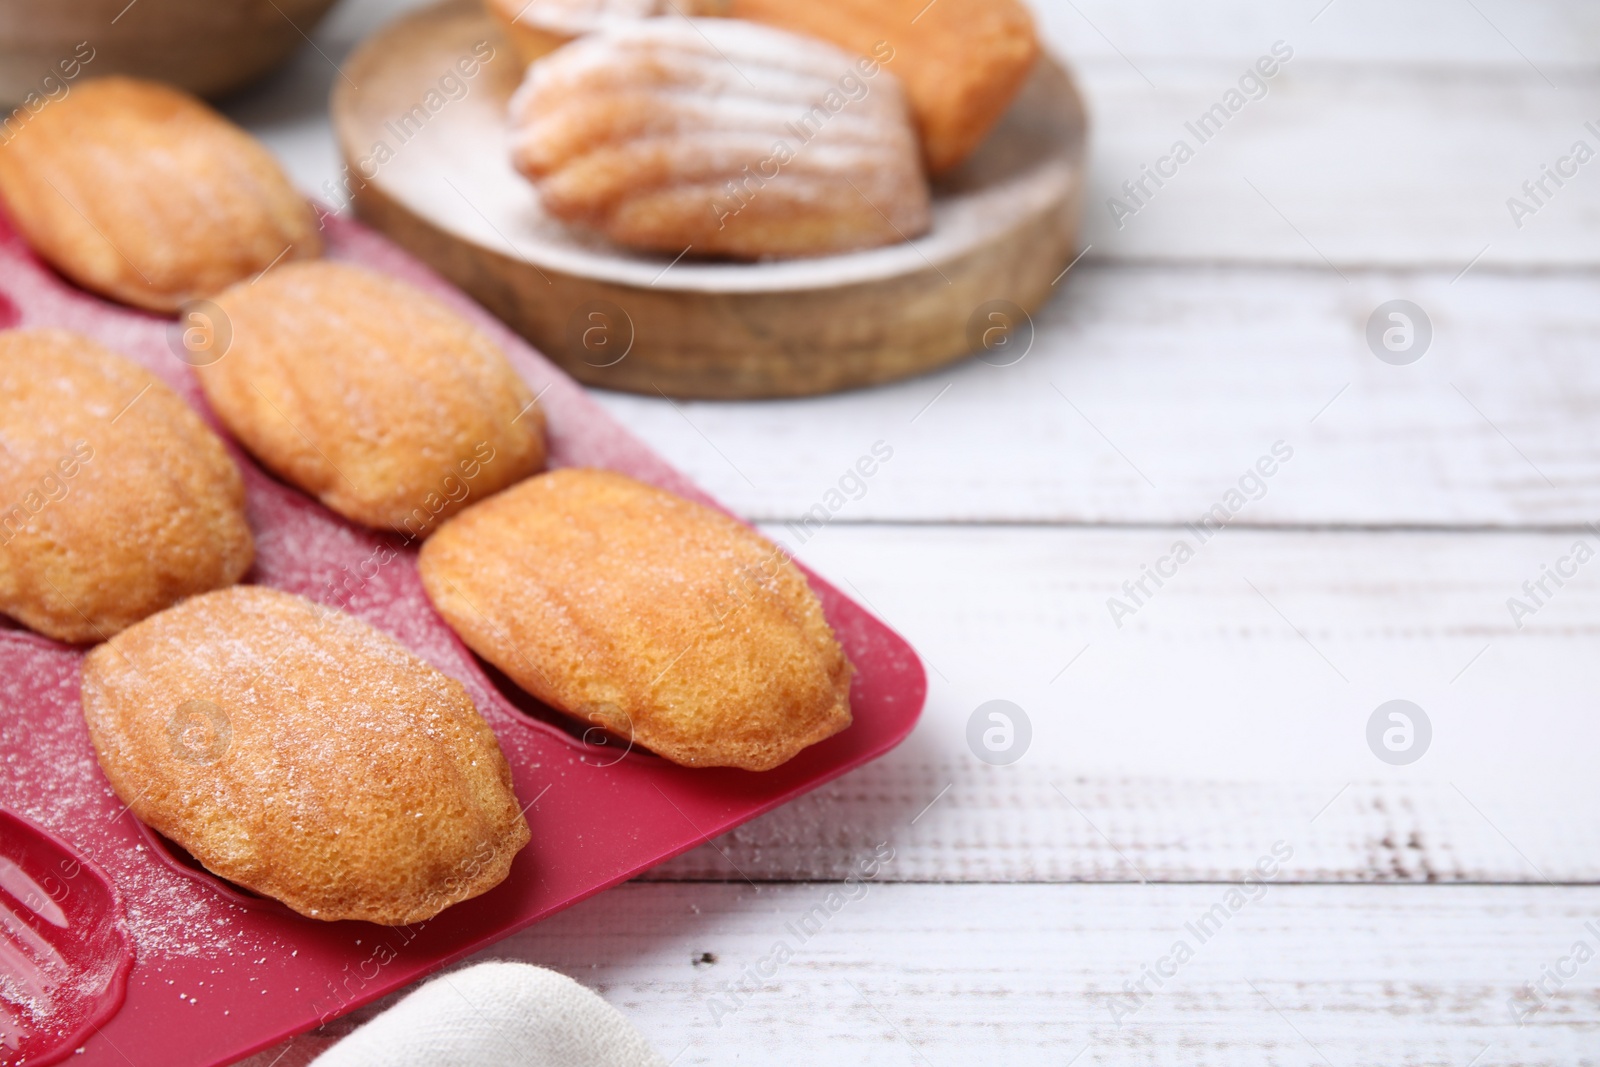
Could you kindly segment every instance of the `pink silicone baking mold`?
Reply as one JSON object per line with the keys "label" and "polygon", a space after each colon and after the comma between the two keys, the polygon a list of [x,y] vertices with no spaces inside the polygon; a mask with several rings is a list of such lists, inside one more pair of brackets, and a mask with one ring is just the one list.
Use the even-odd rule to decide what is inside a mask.
{"label": "pink silicone baking mold", "polygon": [[134,952],[118,891],[106,874],[54,835],[23,818],[0,808],[0,1054],[7,1063],[43,1067],[65,1058],[121,1007]]}
{"label": "pink silicone baking mold", "polygon": [[[133,820],[98,769],[81,717],[78,692],[82,651],[14,628],[0,630],[0,805],[50,832],[105,874],[121,903],[135,956],[121,1010],[90,1022],[74,1065],[158,1062],[170,1067],[227,1064],[355,1008],[759,815],[888,751],[910,733],[927,691],[922,665],[905,641],[814,574],[807,575],[857,672],[852,686],[853,726],[773,771],[689,770],[593,734],[582,738],[506,683],[497,684],[429,606],[416,573],[412,548],[351,524],[270,477],[236,448],[259,554],[248,580],[339,605],[388,633],[467,687],[505,750],[534,837],[498,888],[411,928],[311,921],[219,881]],[[328,254],[395,275],[438,296],[495,335],[537,394],[549,419],[552,465],[612,468],[708,504],[712,501],[612,420],[579,386],[478,307],[383,239],[353,223],[328,219]],[[96,339],[158,374],[215,424],[188,366],[174,355],[173,322],[110,304],[77,290],[40,263],[4,220],[0,218],[0,326],[65,327]],[[0,1011],[14,1011],[4,944],[0,937]],[[397,549],[392,561],[377,567],[373,554],[385,544]],[[0,1046],[0,1063],[21,1063],[16,1050]]]}

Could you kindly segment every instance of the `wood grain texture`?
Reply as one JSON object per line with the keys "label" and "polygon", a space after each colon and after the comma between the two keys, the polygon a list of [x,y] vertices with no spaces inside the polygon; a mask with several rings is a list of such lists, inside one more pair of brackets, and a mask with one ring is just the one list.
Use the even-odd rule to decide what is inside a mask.
{"label": "wood grain texture", "polygon": [[[1517,230],[1504,201],[1571,145],[1594,114],[1600,10],[1586,0],[1139,4],[1076,0],[1033,4],[1049,46],[1073,64],[1091,116],[1084,241],[1092,246],[1036,320],[1036,347],[1014,367],[969,363],[904,383],[822,400],[710,405],[598,394],[613,412],[738,512],[777,521],[766,529],[909,636],[930,665],[931,700],[920,729],[888,759],[652,872],[660,882],[622,886],[490,950],[556,967],[602,989],[676,1063],[885,1063],[1546,1065],[1600,1063],[1600,991],[1593,961],[1519,1030],[1505,1003],[1568,953],[1600,910],[1596,889],[1543,884],[1597,879],[1593,773],[1600,595],[1587,568],[1517,631],[1505,603],[1600,515],[1594,442],[1600,188],[1593,162]],[[1119,1031],[1108,1003],[1228,890],[1163,880],[1237,880],[1279,839],[1294,846],[1281,879],[1409,884],[1271,887]],[[884,877],[908,883],[873,887],[720,1028],[707,1002],[831,887],[785,881],[842,878],[880,840],[898,849]],[[1279,438],[1297,451],[1256,501],[1119,630],[1104,605]],[[1296,50],[1283,72],[1119,231],[1105,204],[1278,38]],[[1379,302],[1412,298],[1434,317],[1434,349],[1410,368],[1381,365],[1366,348],[1363,325]],[[1412,698],[1433,717],[1433,748],[1410,768],[1382,765],[1365,746],[1363,724],[1377,703]],[[318,99],[290,115],[263,110],[258,126],[309,189],[335,174]],[[981,765],[965,747],[967,717],[994,697],[1025,707],[1036,731],[1029,753],[1009,769]],[[804,543],[782,524],[815,508],[878,439],[896,453]],[[392,1],[350,0],[324,44],[337,57]],[[277,1066],[302,1064],[326,1038],[300,1040]],[[1522,881],[1517,887],[1416,884],[1429,881]]]}
{"label": "wood grain texture", "polygon": [[[1085,261],[1291,263],[1335,273],[1361,267],[1434,268],[1453,274],[1468,267],[1591,268],[1596,262],[1593,246],[1576,237],[1600,218],[1600,176],[1569,159],[1575,142],[1600,151],[1600,110],[1594,106],[1600,69],[1593,66],[1554,71],[1555,87],[1530,68],[1451,69],[1365,64],[1358,68],[1296,56],[1271,83],[1266,96],[1248,104],[1204,144],[1188,127],[1229,90],[1273,41],[1269,36],[1227,62],[1141,62],[1156,90],[1116,59],[1083,70],[1091,116],[1117,118],[1095,123],[1082,238],[1092,249]],[[1122,183],[1137,180],[1181,139],[1197,152],[1164,186],[1131,196]],[[1530,195],[1522,185],[1569,156],[1567,180]],[[1532,210],[1512,213],[1511,197]]]}
{"label": "wood grain texture", "polygon": [[[1297,847],[1287,878],[1322,881],[1594,881],[1600,878],[1600,811],[1591,782],[1600,726],[1587,709],[1600,680],[1600,587],[1587,572],[1565,584],[1517,629],[1505,602],[1572,547],[1571,535],[1223,531],[1118,628],[1105,603],[1173,541],[1165,530],[830,527],[801,548],[798,556],[902,630],[930,669],[930,701],[912,738],[884,760],[658,869],[653,877],[787,879],[842,876],[852,856],[884,839],[902,842],[899,872],[922,881],[1237,880],[1275,838]],[[1366,724],[1378,705],[1398,697],[1418,703],[1433,725],[1430,748],[1410,766],[1387,766],[1367,747]],[[967,747],[968,720],[980,704],[999,697],[1019,704],[1031,723],[1032,743],[1011,767],[986,766]]]}
{"label": "wood grain texture", "polygon": [[899,856],[885,880],[938,884],[1106,882],[1132,884],[1238,882],[1280,840],[1295,850],[1277,880],[1300,883],[1587,885],[1600,882],[1600,836],[1577,788],[1564,791],[1584,815],[1553,814],[1550,790],[1523,797],[1481,783],[1325,782],[1320,784],[1200,779],[1074,776],[1070,766],[985,769],[972,759],[929,766],[891,757],[652,870],[640,879],[653,882],[842,881],[878,842],[896,841]]}
{"label": "wood grain texture", "polygon": [[[543,213],[532,185],[511,169],[504,105],[521,71],[476,0],[449,0],[387,27],[348,61],[350,81],[335,86],[332,112],[347,166],[370,179],[355,181],[355,203],[366,220],[424,259],[586,383],[641,393],[728,398],[809,395],[897,379],[955,360],[970,350],[970,309],[995,298],[1032,310],[1053,294],[1052,283],[1074,254],[1085,120],[1075,88],[1064,68],[1042,62],[1015,105],[975,158],[936,186],[932,232],[913,241],[846,255],[745,264],[637,255],[584,238]],[[406,118],[453,63],[484,41],[500,43],[471,92],[411,131]],[[583,344],[592,324],[606,335],[605,348]],[[393,152],[370,167],[381,143]]]}
{"label": "wood grain texture", "polygon": [[[841,520],[1180,524],[1197,520],[1279,439],[1295,450],[1262,499],[1253,501],[1233,520],[1240,524],[1492,526],[1576,525],[1600,519],[1600,455],[1592,445],[1600,410],[1600,363],[1593,357],[1600,330],[1600,276],[1581,272],[1528,275],[1474,271],[1457,281],[1441,272],[1354,272],[1348,283],[1325,271],[1131,266],[1075,266],[1067,290],[1034,318],[1033,347],[1020,362],[1002,366],[974,360],[911,381],[825,399],[754,404],[677,404],[599,392],[601,402],[736,511],[759,519],[791,521],[810,511],[878,439],[894,449],[894,458],[830,514]],[[1377,306],[1397,297],[1417,302],[1432,320],[1433,341],[1418,363],[1394,367],[1375,358],[1364,335]]]}
{"label": "wood grain texture", "polygon": [[[1199,5],[1125,5],[1106,0],[1035,4],[1046,40],[1075,63],[1094,119],[1084,236],[1093,256],[1143,260],[1295,263],[1327,269],[1325,258],[1339,265],[1437,266],[1455,273],[1481,252],[1479,265],[1592,266],[1596,244],[1586,233],[1600,221],[1600,183],[1591,175],[1570,182],[1519,230],[1505,203],[1580,138],[1600,150],[1600,138],[1583,124],[1600,118],[1594,107],[1600,22],[1593,7],[1573,0],[1532,4],[1492,0],[1421,0],[1398,9],[1379,0],[1322,0],[1285,6],[1246,0]],[[1178,175],[1119,229],[1106,202],[1185,135],[1184,124],[1212,105],[1277,40],[1295,52],[1260,100],[1247,103]]]}
{"label": "wood grain texture", "polygon": [[[1593,1065],[1600,1032],[1600,964],[1583,966],[1518,1027],[1506,1003],[1533,1006],[1523,991],[1585,940],[1593,950],[1600,889],[1298,887],[1267,884],[1203,942],[1187,928],[1228,898],[1218,886],[868,886],[803,941],[787,929],[826,901],[829,885],[628,885],[605,894],[501,943],[480,958],[516,958],[560,970],[598,989],[674,1064],[867,1062],[926,1067],[976,1063],[1109,1065],[1180,1063],[1212,1067],[1263,1064],[1381,1064],[1387,1067]],[[1129,1003],[1123,988],[1168,956],[1179,939],[1191,946],[1192,957],[1118,1020],[1111,1005]],[[248,1060],[249,1067],[300,1067],[357,1019]],[[770,957],[779,940],[788,941],[794,956],[736,1001],[724,990]]]}

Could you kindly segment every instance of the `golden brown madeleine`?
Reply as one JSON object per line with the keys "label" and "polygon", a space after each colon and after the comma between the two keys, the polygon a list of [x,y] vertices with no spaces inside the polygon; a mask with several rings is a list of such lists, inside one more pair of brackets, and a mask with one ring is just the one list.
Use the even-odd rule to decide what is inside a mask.
{"label": "golden brown madeleine", "polygon": [[674,14],[674,8],[685,14],[694,14],[694,0],[677,0],[675,5],[667,0],[486,0],[486,7],[524,65],[578,37],[630,19]]}
{"label": "golden brown madeleine", "polygon": [[246,521],[242,477],[219,439],[177,394],[141,367],[82,336],[59,330],[0,331],[0,611],[48,637],[71,642],[100,641],[188,596],[233,584],[250,568],[255,544]]}
{"label": "golden brown madeleine", "polygon": [[920,131],[928,169],[936,175],[957,165],[978,146],[1023,86],[1040,50],[1032,17],[1020,0],[853,0],[714,0],[725,13],[825,39],[850,50],[881,58],[904,82]]}
{"label": "golden brown madeleine", "polygon": [[436,608],[468,645],[532,694],[558,710],[594,723],[683,765],[768,770],[850,725],[849,687],[852,670],[805,579],[780,548],[723,514],[613,472],[567,468],[534,478],[459,514],[424,545],[419,561],[423,583]]}
{"label": "golden brown madeleine", "polygon": [[138,818],[186,849],[211,872],[320,920],[357,919],[393,925],[425,920],[504,881],[514,856],[530,839],[504,754],[463,687],[361,620],[294,595],[258,586],[241,586],[189,600],[134,627],[90,653],[83,668],[82,701],[92,743],[112,787]]}
{"label": "golden brown madeleine", "polygon": [[171,312],[188,300],[210,295],[277,262],[316,256],[321,246],[313,213],[263,146],[197,99],[164,85],[121,77],[81,82],[64,98],[45,107],[0,148],[0,193],[19,232],[44,259],[81,286],[137,307]]}
{"label": "golden brown madeleine", "polygon": [[238,284],[217,297],[232,338],[219,360],[197,368],[203,388],[222,421],[266,466],[349,519],[416,538],[428,535],[441,518],[542,468],[545,457],[543,416],[530,391],[496,343],[481,330],[427,294],[394,279],[347,264],[320,261],[278,267],[253,282]]}
{"label": "golden brown madeleine", "polygon": [[918,236],[932,224],[929,195],[904,94],[894,76],[876,61],[786,31],[730,19],[673,18],[642,19],[582,38],[535,62],[511,103],[514,166],[536,183],[545,210],[558,219],[597,231],[620,245],[663,253],[740,258],[819,255],[890,244]]}

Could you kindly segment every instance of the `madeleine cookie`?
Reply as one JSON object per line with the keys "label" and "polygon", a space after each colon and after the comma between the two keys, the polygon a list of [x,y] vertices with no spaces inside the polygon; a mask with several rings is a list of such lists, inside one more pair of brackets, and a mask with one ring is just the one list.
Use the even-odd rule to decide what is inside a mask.
{"label": "madeleine cookie", "polygon": [[71,643],[102,640],[188,596],[232,584],[249,569],[255,544],[245,518],[243,480],[222,443],[178,395],[141,367],[84,337],[60,330],[0,331],[0,611],[44,635]]}
{"label": "madeleine cookie", "polygon": [[205,392],[222,421],[267,467],[351,520],[420,538],[471,498],[486,496],[542,468],[545,456],[543,417],[533,395],[492,338],[435,299],[397,280],[348,264],[317,262],[281,266],[257,280],[232,287],[215,299],[232,337],[219,359],[196,368]]}
{"label": "madeleine cookie", "polygon": [[818,255],[900,242],[926,232],[931,221],[929,195],[903,94],[895,78],[874,61],[785,31],[729,19],[644,19],[580,39],[535,63],[511,103],[514,166],[536,183],[545,210],[558,219],[592,229],[623,246],[665,253],[739,258]]}
{"label": "madeleine cookie", "polygon": [[852,670],[807,583],[780,548],[721,513],[610,471],[567,469],[533,478],[456,516],[423,546],[418,566],[426,590],[439,612],[468,645],[541,701],[684,765],[768,770],[850,725],[849,688]]}
{"label": "madeleine cookie", "polygon": [[711,0],[720,12],[813,36],[879,59],[903,80],[918,126],[928,169],[936,175],[957,165],[978,146],[1023,86],[1040,51],[1032,16],[1019,0],[838,0]]}
{"label": "madeleine cookie", "polygon": [[319,920],[356,919],[392,925],[423,921],[504,881],[514,856],[531,839],[499,744],[463,687],[363,621],[288,593],[257,586],[241,586],[189,600],[126,631],[89,655],[83,670],[82,701],[92,743],[111,786],[138,818],[187,850],[211,872]]}
{"label": "madeleine cookie", "polygon": [[188,300],[210,295],[274,263],[318,255],[321,245],[313,212],[262,145],[195,98],[158,83],[115,77],[84,82],[40,112],[0,149],[0,194],[15,225],[39,255],[82,287],[142,308],[171,312]]}
{"label": "madeleine cookie", "polygon": [[[487,9],[523,63],[530,63],[577,37],[623,22],[641,18],[673,14],[675,6],[667,0],[485,0]],[[691,5],[680,1],[679,9],[692,14]]]}

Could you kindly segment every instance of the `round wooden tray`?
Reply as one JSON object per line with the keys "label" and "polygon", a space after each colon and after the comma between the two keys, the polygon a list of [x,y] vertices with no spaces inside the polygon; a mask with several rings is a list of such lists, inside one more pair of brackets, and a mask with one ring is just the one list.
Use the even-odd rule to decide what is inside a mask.
{"label": "round wooden tray", "polygon": [[745,398],[808,395],[867,385],[920,373],[963,356],[990,323],[995,300],[1030,312],[1045,301],[1075,251],[1086,116],[1068,72],[1046,58],[1000,125],[969,162],[936,184],[933,231],[910,243],[843,255],[750,264],[670,259],[628,252],[571,231],[542,212],[534,188],[510,167],[505,106],[523,71],[477,0],[447,0],[392,23],[358,48],[333,94],[333,118],[358,212],[473,296],[581,381],[602,387],[686,397]]}

